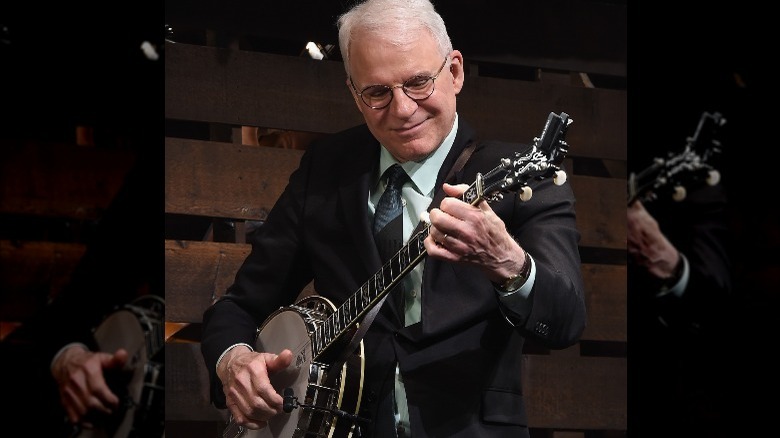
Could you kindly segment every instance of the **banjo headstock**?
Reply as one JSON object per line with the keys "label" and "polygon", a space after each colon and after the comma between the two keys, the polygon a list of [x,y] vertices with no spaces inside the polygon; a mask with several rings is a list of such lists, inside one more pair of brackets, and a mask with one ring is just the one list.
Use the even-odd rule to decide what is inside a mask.
{"label": "banjo headstock", "polygon": [[519,192],[519,198],[524,201],[529,200],[533,194],[528,182],[534,179],[539,180],[552,177],[556,185],[562,185],[566,180],[566,174],[560,166],[568,151],[568,145],[565,140],[567,128],[574,121],[565,112],[558,114],[551,112],[539,137],[534,138],[532,146],[524,152],[516,152],[514,157],[503,158],[498,166],[485,174],[478,174],[475,182],[464,194],[464,201],[474,204],[482,199],[492,202],[503,198],[505,193],[514,192]]}
{"label": "banjo headstock", "polygon": [[666,157],[658,157],[654,159],[651,165],[637,173],[630,173],[628,181],[628,206],[638,199],[644,202],[655,200],[664,192],[668,192],[672,199],[676,201],[682,201],[687,195],[687,188],[705,183],[711,186],[718,184],[720,180],[720,173],[713,165],[714,157],[722,152],[721,144],[716,135],[719,128],[725,125],[726,119],[719,113],[703,112],[693,136],[688,137],[685,148],[679,153],[668,153]]}

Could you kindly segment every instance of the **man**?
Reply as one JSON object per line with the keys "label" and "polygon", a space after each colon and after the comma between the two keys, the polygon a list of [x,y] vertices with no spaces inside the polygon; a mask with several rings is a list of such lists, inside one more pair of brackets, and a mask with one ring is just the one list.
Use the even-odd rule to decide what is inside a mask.
{"label": "man", "polygon": [[398,163],[408,176],[403,187],[403,237],[406,241],[437,190],[443,189],[447,197],[430,211],[430,233],[423,243],[429,257],[402,280],[404,284],[392,291],[363,338],[365,365],[359,416],[370,421],[362,429],[363,436],[525,437],[529,435],[521,385],[521,356],[526,335],[551,348],[563,348],[576,343],[586,324],[573,194],[569,185],[555,186],[550,179],[532,183],[534,196],[527,204],[512,195],[492,204],[485,201],[472,205],[458,198],[479,172],[486,172],[525,146],[478,141],[471,157],[446,185],[445,178],[464,149],[475,139],[475,133],[456,113],[456,98],[464,83],[463,55],[452,46],[443,21],[429,1],[368,0],[339,17],[339,41],[347,75],[346,85],[366,123],[311,144],[276,205],[253,238],[253,248],[226,295],[205,312],[201,349],[211,377],[213,402],[219,407],[227,407],[236,423],[250,429],[264,428],[275,415],[282,415],[284,399],[270,383],[268,378],[292,364],[294,344],[281,351],[254,351],[256,329],[275,309],[292,303],[303,287],[313,280],[317,293],[340,304],[383,266],[377,243],[372,236],[372,223],[386,183],[385,171]]}
{"label": "man", "polygon": [[[701,178],[694,178],[697,172],[707,172],[708,168],[678,172],[679,181],[669,178],[648,196],[644,195],[629,203],[627,213],[628,286],[635,311],[632,325],[639,348],[634,353],[638,372],[634,395],[638,430],[645,436],[668,435],[670,428],[683,436],[730,436],[730,401],[736,394],[729,382],[715,383],[735,368],[723,355],[723,345],[728,343],[730,328],[724,321],[738,319],[742,303],[732,295],[731,234],[728,222],[726,189],[723,182],[710,186]],[[696,162],[719,171],[721,164],[711,149],[723,139],[717,128],[721,120],[719,113],[703,113],[695,136],[689,137],[689,150],[704,157]],[[635,185],[654,186],[665,179],[656,173],[641,170],[638,164],[634,174],[652,178],[656,183]],[[656,151],[657,157],[669,157],[668,162],[675,163],[672,155],[686,152],[682,150],[668,153]],[[673,188],[679,183],[687,195],[674,199]],[[654,161],[648,157],[643,163],[650,166]]]}

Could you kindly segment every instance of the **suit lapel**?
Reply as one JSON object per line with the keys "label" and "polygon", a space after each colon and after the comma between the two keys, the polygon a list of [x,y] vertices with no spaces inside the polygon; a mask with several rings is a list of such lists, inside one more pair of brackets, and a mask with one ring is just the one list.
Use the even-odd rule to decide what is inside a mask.
{"label": "suit lapel", "polygon": [[339,200],[346,223],[350,224],[350,234],[358,251],[358,255],[363,262],[367,272],[373,274],[382,266],[379,253],[374,241],[368,217],[368,195],[372,178],[375,173],[379,158],[379,144],[366,129],[366,136],[359,141],[365,145],[357,149],[359,154],[349,159],[349,164],[343,167],[339,183]]}
{"label": "suit lapel", "polygon": [[[446,176],[455,163],[462,152],[471,141],[475,139],[476,133],[472,128],[461,119],[459,120],[459,128],[455,138],[453,144],[438,173],[436,184],[434,188],[434,192],[440,190]],[[462,181],[462,169],[454,175],[455,181]]]}

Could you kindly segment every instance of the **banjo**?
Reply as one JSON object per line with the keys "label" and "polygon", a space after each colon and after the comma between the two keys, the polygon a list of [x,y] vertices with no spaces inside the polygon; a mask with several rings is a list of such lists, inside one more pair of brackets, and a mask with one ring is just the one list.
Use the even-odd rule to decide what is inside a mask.
{"label": "banjo", "polygon": [[124,369],[106,371],[105,378],[110,388],[120,399],[120,407],[112,415],[97,415],[91,422],[95,425],[89,428],[77,426],[69,436],[75,438],[163,438],[164,431],[164,300],[156,295],[144,295],[110,313],[92,332],[100,351],[112,352],[119,348],[127,349],[129,357]]}
{"label": "banjo", "polygon": [[664,158],[658,157],[654,159],[651,165],[636,173],[630,173],[628,181],[628,203],[629,207],[636,200],[647,202],[657,199],[661,196],[670,196],[673,200],[678,202],[684,200],[687,195],[686,187],[704,183],[713,186],[720,182],[720,173],[712,164],[714,157],[722,152],[721,144],[716,135],[717,129],[725,125],[726,119],[719,113],[703,112],[693,136],[688,138],[685,148],[677,154],[670,153]]}
{"label": "banjo", "polygon": [[[362,319],[384,299],[390,292],[426,255],[423,242],[429,233],[430,224],[426,217],[420,230],[366,282],[339,307],[322,296],[310,295],[289,306],[282,307],[269,316],[259,327],[255,351],[280,351],[289,347],[293,352],[293,361],[289,367],[270,376],[271,383],[284,398],[283,412],[270,419],[267,426],[258,430],[249,430],[235,423],[231,416],[222,438],[352,437],[361,435],[360,426],[370,421],[357,415],[360,405],[364,372],[364,349],[362,340],[351,343]],[[535,138],[531,147],[522,153],[516,152],[514,158],[502,158],[499,165],[485,174],[480,174],[461,197],[463,201],[475,205],[483,200],[491,202],[501,199],[505,193],[518,191],[520,200],[527,201],[533,196],[528,181],[552,177],[557,186],[566,182],[566,174],[560,167],[568,149],[564,134],[572,121],[566,113],[550,113],[540,137]]]}

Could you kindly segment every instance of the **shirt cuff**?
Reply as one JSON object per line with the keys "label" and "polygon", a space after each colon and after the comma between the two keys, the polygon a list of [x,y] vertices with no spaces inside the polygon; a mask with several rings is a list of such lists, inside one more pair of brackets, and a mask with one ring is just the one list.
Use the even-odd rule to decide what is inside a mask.
{"label": "shirt cuff", "polygon": [[244,346],[248,348],[253,352],[255,351],[251,345],[244,343],[238,343],[232,345],[225,350],[219,357],[216,363],[215,370],[215,374],[218,367],[219,365],[224,356],[231,350],[236,347],[240,346]]}
{"label": "shirt cuff", "polygon": [[83,343],[77,342],[72,342],[64,346],[59,350],[57,352],[53,357],[50,363],[50,369],[53,369],[54,364],[57,360],[65,351],[71,347],[77,346],[81,347],[86,351],[90,351],[89,347]]}
{"label": "shirt cuff", "polygon": [[668,294],[671,293],[679,298],[683,295],[687,287],[690,275],[690,268],[688,260],[683,253],[679,253],[681,260],[681,273],[678,280],[672,284],[667,284],[662,287],[660,291],[656,294],[656,298],[659,298]]}
{"label": "shirt cuff", "polygon": [[502,305],[515,314],[525,320],[530,313],[530,307],[528,300],[534,284],[537,271],[534,259],[528,252],[526,254],[531,264],[529,275],[527,280],[520,288],[515,291],[509,292],[505,292],[494,288]]}
{"label": "shirt cuff", "polygon": [[532,289],[533,285],[535,279],[536,271],[535,263],[533,258],[530,254],[526,252],[526,255],[529,259],[529,263],[531,264],[529,273],[528,277],[526,281],[521,287],[514,291],[506,292],[500,290],[496,288],[496,292],[497,292],[500,298],[504,298],[511,297],[514,295],[520,295],[523,299],[527,299]]}

